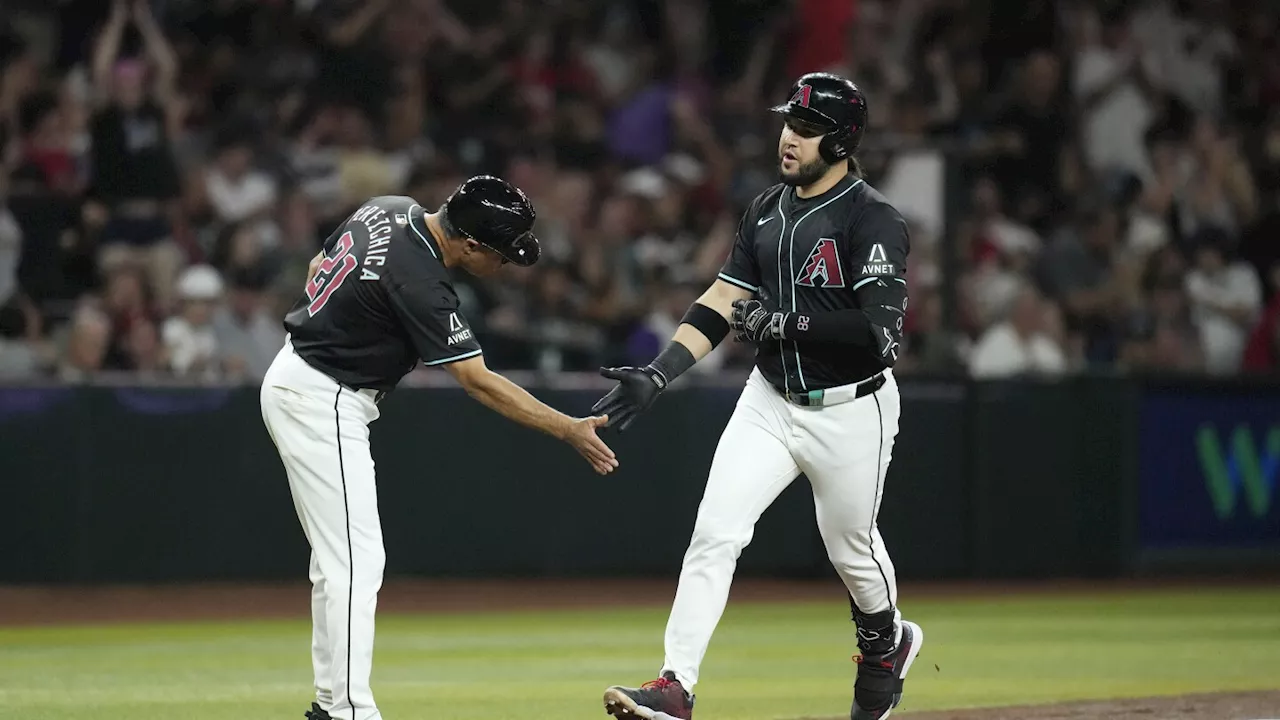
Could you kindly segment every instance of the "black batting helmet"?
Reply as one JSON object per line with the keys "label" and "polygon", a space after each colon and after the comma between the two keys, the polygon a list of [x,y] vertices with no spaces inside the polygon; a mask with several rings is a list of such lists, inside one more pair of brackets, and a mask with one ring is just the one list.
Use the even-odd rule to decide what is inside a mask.
{"label": "black batting helmet", "polygon": [[540,243],[532,231],[536,214],[532,203],[524,193],[513,185],[498,177],[483,175],[467,179],[446,201],[443,209],[445,223],[452,232],[472,240],[495,251],[506,261],[525,267],[535,264],[540,255]]}
{"label": "black batting helmet", "polygon": [[851,81],[830,73],[818,72],[803,75],[793,83],[788,101],[770,109],[812,127],[824,135],[819,145],[819,153],[826,162],[833,164],[848,157],[858,148],[864,135],[868,117],[866,98],[860,89]]}

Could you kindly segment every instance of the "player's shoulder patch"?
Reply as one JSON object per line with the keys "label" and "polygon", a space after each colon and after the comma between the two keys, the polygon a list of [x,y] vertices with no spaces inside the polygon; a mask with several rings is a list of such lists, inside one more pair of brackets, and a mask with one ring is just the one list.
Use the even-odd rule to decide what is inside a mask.
{"label": "player's shoulder patch", "polygon": [[856,213],[852,231],[852,261],[858,276],[900,276],[905,273],[906,258],[910,249],[909,230],[905,218],[887,201],[874,200],[860,206]]}

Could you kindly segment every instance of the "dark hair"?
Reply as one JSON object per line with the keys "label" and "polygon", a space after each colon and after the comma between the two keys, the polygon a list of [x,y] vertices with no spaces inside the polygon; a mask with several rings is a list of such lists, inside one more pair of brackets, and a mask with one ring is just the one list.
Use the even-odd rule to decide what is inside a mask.
{"label": "dark hair", "polygon": [[447,211],[447,201],[439,206],[437,213],[437,217],[444,235],[448,238],[456,238],[461,236],[450,220]]}
{"label": "dark hair", "polygon": [[1233,247],[1232,236],[1225,230],[1215,225],[1207,225],[1196,230],[1190,238],[1190,245],[1196,253],[1206,250],[1216,251],[1225,262],[1232,259],[1232,251]]}
{"label": "dark hair", "polygon": [[254,266],[232,268],[228,274],[228,284],[230,288],[248,290],[258,292],[265,290],[269,284],[268,270],[261,265],[252,265]]}

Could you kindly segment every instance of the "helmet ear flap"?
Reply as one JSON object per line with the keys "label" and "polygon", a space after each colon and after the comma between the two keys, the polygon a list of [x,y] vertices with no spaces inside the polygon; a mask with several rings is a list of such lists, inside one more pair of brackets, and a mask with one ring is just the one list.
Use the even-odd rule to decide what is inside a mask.
{"label": "helmet ear flap", "polygon": [[840,129],[824,135],[819,143],[819,154],[827,164],[834,164],[848,158],[852,151],[849,145],[850,133],[845,129]]}

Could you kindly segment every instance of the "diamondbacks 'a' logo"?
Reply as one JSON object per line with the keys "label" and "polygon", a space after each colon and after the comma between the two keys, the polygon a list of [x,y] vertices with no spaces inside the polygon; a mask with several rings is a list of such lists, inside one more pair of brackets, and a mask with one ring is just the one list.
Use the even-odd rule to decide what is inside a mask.
{"label": "diamondbacks 'a' logo", "polygon": [[789,102],[797,105],[801,107],[809,107],[811,94],[811,86],[807,85],[802,85],[791,98]]}
{"label": "diamondbacks 'a' logo", "polygon": [[830,238],[821,238],[808,257],[799,275],[796,279],[796,284],[809,287],[844,287],[845,283],[837,248],[835,241]]}

